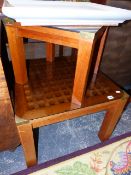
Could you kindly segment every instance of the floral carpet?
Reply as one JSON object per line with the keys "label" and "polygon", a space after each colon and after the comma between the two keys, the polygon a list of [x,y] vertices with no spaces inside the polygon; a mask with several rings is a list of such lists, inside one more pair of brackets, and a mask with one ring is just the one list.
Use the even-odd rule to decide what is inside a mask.
{"label": "floral carpet", "polygon": [[130,175],[131,173],[131,132],[130,132],[119,136],[118,136],[110,140],[82,150],[73,153],[51,161],[38,165],[32,168],[27,169],[15,174],[20,174],[25,175],[23,174],[42,175]]}

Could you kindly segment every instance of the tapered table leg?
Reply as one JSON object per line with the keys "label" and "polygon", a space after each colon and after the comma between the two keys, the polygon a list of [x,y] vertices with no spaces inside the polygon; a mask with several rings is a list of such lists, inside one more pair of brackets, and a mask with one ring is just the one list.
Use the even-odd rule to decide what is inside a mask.
{"label": "tapered table leg", "polygon": [[10,50],[10,54],[11,56],[12,62],[15,78],[16,83],[23,85],[23,84],[27,83],[28,79],[27,77],[26,62],[25,51],[24,47],[23,38],[18,36],[17,34],[18,28],[17,29],[17,24],[15,25],[6,25],[6,29],[8,37],[8,41]]}
{"label": "tapered table leg", "polygon": [[29,167],[35,165],[37,163],[36,154],[34,140],[32,128],[32,125],[30,124],[21,124],[23,125],[19,125],[18,128],[20,138],[21,142],[23,148],[26,161],[27,166]]}
{"label": "tapered table leg", "polygon": [[51,43],[46,43],[46,59],[48,62],[52,62],[54,60],[55,56],[55,45]]}
{"label": "tapered table leg", "polygon": [[125,93],[124,93],[123,97],[114,104],[111,106],[109,108],[105,116],[102,124],[98,135],[101,141],[105,141],[106,140],[110,138],[108,137],[110,137],[112,133],[115,128],[115,127],[121,116],[123,110],[127,101],[129,96]]}
{"label": "tapered table leg", "polygon": [[64,50],[64,46],[60,45],[59,48],[59,57],[63,57],[64,55],[63,56]]}
{"label": "tapered table leg", "polygon": [[91,34],[88,32],[82,33],[81,31],[80,37],[78,50],[77,61],[75,73],[75,77],[74,81],[73,92],[72,96],[71,107],[73,108],[77,105],[79,108],[82,104],[82,103],[85,93],[86,86],[90,69],[91,62],[92,58],[93,48],[94,50],[94,44],[95,34]]}

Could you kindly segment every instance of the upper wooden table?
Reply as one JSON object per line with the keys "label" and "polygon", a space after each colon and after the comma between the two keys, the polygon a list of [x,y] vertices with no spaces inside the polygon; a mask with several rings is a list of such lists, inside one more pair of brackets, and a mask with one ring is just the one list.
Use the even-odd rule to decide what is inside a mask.
{"label": "upper wooden table", "polygon": [[11,55],[15,77],[16,83],[21,84],[21,85],[27,83],[28,79],[27,76],[24,47],[22,39],[23,37],[41,40],[52,44],[48,44],[48,52],[52,52],[52,48],[51,45],[54,44],[62,45],[78,49],[78,54],[76,70],[72,97],[73,103],[81,105],[82,100],[85,92],[85,88],[88,77],[92,57],[91,55],[94,49],[94,45],[97,39],[102,37],[96,63],[94,70],[96,76],[98,69],[104,45],[107,31],[108,30],[101,26],[110,26],[114,25],[117,26],[118,24],[130,19],[131,17],[131,11],[112,7],[105,6],[87,2],[76,2],[54,1],[41,1],[23,0],[19,1],[13,0],[8,0],[8,3],[6,3],[2,10],[4,14],[16,20],[17,23],[11,24],[7,22],[6,27]]}

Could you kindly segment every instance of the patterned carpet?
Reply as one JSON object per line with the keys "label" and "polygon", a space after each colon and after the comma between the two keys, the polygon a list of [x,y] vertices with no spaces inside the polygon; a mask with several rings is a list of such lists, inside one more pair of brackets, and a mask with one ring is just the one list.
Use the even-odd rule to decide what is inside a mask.
{"label": "patterned carpet", "polygon": [[[40,128],[39,135],[38,156],[38,162],[40,163],[59,157],[70,153],[76,151],[96,144],[101,142],[97,136],[97,133],[99,129],[99,127],[103,119],[104,113],[105,112],[101,112],[99,113],[94,114],[87,116],[89,117],[85,116],[75,119],[55,124]],[[11,152],[9,151],[1,152],[0,155],[0,175],[8,175],[17,172],[26,168],[26,167],[23,153],[21,145],[16,150]],[[131,104],[130,102],[122,116],[122,117],[113,133],[112,137],[120,135],[125,133],[131,131]]]}
{"label": "patterned carpet", "polygon": [[28,175],[26,174],[35,175],[108,175],[130,175],[131,173],[131,164],[130,166],[131,160],[131,132],[129,132],[118,136],[116,136],[112,138],[107,141],[103,142],[87,148],[74,152],[65,156],[60,157],[44,163],[37,165],[14,174],[12,175]]}

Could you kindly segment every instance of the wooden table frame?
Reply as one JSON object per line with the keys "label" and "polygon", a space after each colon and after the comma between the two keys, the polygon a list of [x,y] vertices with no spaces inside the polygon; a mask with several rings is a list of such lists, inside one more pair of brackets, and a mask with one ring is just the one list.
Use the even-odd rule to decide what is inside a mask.
{"label": "wooden table frame", "polygon": [[[28,81],[27,73],[26,68],[25,54],[23,41],[23,37],[28,38],[35,39],[47,42],[46,48],[47,50],[47,61],[52,62],[54,57],[54,44],[66,46],[78,49],[77,61],[75,75],[72,97],[71,104],[73,110],[66,112],[60,113],[37,119],[27,120],[20,119],[17,126],[24,151],[27,166],[31,166],[36,164],[37,160],[35,150],[33,134],[33,129],[36,128],[70,119],[89,114],[104,110],[108,110],[105,116],[98,135],[102,141],[107,140],[111,135],[119,119],[128,98],[128,95],[124,92],[122,98],[116,100],[112,100],[104,103],[88,107],[81,108],[85,93],[85,90],[89,74],[92,57],[94,50],[95,43],[98,38],[101,38],[100,46],[99,47],[95,66],[94,70],[94,74],[92,78],[92,85],[95,81],[100,63],[101,57],[103,50],[108,28],[103,27],[95,33],[85,32],[73,32],[65,30],[58,29],[46,27],[34,26],[22,26],[18,23],[13,24],[7,24],[6,28],[8,39],[10,52],[14,71],[15,79],[16,83],[23,85]],[[74,109],[77,105],[78,109]]]}
{"label": "wooden table frame", "polygon": [[107,111],[104,117],[104,119],[100,128],[98,135],[101,141],[105,141],[105,140],[109,139],[109,138],[114,130],[115,127],[121,116],[121,114],[123,110],[129,96],[125,93],[124,93],[122,98],[120,99],[104,103],[88,107],[78,109],[62,113],[48,116],[43,118],[35,119],[29,121],[25,121],[21,120],[21,124],[17,125],[18,130],[20,138],[24,153],[27,166],[29,167],[35,165],[37,162],[36,151],[34,142],[33,129],[36,128],[37,128],[51,124],[57,123],[66,120],[71,119],[85,115],[86,115],[104,110],[106,110]]}
{"label": "wooden table frame", "polygon": [[24,84],[28,81],[26,67],[26,60],[24,46],[23,41],[23,37],[27,38],[36,39],[42,41],[47,42],[46,47],[47,51],[46,55],[47,57],[47,61],[53,61],[54,53],[54,44],[56,44],[70,47],[78,49],[77,63],[76,68],[74,83],[72,98],[72,104],[76,104],[81,107],[85,91],[85,89],[88,78],[92,56],[92,54],[94,50],[94,45],[96,40],[103,35],[102,40],[101,38],[100,48],[98,54],[97,62],[96,63],[94,75],[98,74],[97,73],[100,62],[100,59],[102,54],[106,36],[108,28],[102,28],[98,32],[94,33],[86,32],[73,32],[59,29],[44,27],[39,27],[35,26],[31,27],[26,27],[22,26],[18,23],[14,23],[13,25],[6,25],[6,29],[8,38],[8,40],[13,67],[15,78],[16,83],[23,85]]}

